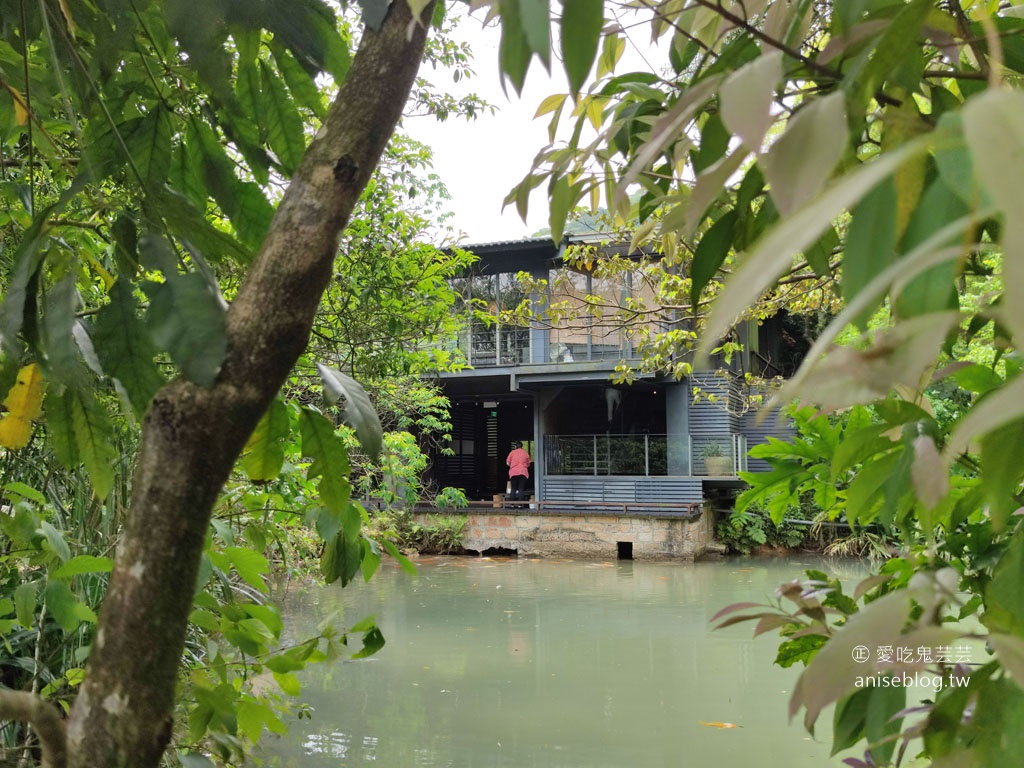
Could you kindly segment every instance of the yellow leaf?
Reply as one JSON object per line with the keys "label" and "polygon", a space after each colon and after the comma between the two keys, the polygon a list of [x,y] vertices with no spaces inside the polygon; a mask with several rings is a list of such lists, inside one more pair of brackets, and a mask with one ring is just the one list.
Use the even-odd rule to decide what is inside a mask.
{"label": "yellow leaf", "polygon": [[15,108],[16,125],[22,126],[27,125],[29,114],[26,102],[24,97],[17,89],[6,83],[0,83],[10,94],[13,100]]}
{"label": "yellow leaf", "polygon": [[3,405],[9,410],[0,421],[0,445],[10,449],[22,448],[27,444],[31,436],[31,421],[40,417],[44,387],[44,380],[36,365],[31,363],[19,371],[15,384],[8,393]]}
{"label": "yellow leaf", "polygon": [[97,275],[102,279],[107,290],[111,289],[116,279],[102,266],[96,258],[91,255],[86,253],[85,256],[87,261]]}
{"label": "yellow leaf", "polygon": [[700,725],[725,729],[731,729],[740,727],[737,724],[724,722],[719,722],[697,721]]}

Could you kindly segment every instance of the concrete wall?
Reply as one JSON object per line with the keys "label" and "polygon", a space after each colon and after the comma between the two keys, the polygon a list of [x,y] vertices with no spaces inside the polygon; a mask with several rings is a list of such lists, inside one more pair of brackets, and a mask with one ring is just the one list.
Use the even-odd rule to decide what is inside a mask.
{"label": "concrete wall", "polygon": [[704,553],[713,539],[713,515],[706,513],[696,518],[570,514],[543,514],[525,511],[497,510],[492,513],[473,511],[469,514],[462,544],[467,551],[481,552],[497,548],[515,551],[524,556],[561,556],[591,559],[615,559],[618,555],[618,542],[632,543],[632,556],[636,559],[675,559],[692,560]]}

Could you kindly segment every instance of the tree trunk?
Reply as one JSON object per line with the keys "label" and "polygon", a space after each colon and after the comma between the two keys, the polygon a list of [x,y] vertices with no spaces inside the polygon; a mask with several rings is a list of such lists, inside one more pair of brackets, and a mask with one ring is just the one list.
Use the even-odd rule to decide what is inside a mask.
{"label": "tree trunk", "polygon": [[[96,768],[112,766],[157,766],[171,736],[175,689],[199,563],[213,504],[246,440],[306,346],[315,311],[331,275],[338,237],[398,122],[419,65],[427,30],[413,21],[406,0],[394,0],[379,32],[367,29],[346,79],[282,200],[266,240],[227,317],[228,356],[215,384],[210,390],[178,378],[156,395],[146,416],[128,519],[102,609],[86,678],[71,713],[67,731],[69,765]],[[433,2],[422,13],[429,23]]]}

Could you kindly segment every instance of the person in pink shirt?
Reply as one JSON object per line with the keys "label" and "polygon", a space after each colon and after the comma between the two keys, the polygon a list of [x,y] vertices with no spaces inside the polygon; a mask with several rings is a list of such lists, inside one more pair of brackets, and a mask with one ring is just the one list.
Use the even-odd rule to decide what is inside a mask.
{"label": "person in pink shirt", "polygon": [[513,443],[512,451],[507,456],[506,463],[509,468],[510,488],[510,500],[522,500],[527,498],[526,488],[529,475],[529,467],[531,460],[529,453],[522,448],[522,443],[517,441]]}

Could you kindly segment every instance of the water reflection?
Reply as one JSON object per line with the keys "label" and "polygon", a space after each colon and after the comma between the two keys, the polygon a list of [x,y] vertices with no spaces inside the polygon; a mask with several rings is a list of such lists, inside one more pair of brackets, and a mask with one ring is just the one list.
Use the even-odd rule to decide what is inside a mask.
{"label": "water reflection", "polygon": [[[296,597],[290,609],[293,626],[314,627],[333,616],[347,624],[374,613],[389,643],[370,660],[319,666],[307,677],[304,697],[313,709],[313,719],[293,722],[288,736],[270,742],[265,755],[274,764],[289,766],[460,766],[571,768],[619,768],[627,766],[754,766],[798,768],[829,764],[827,745],[810,740],[798,725],[786,725],[786,701],[797,671],[773,667],[775,645],[771,639],[751,640],[749,625],[711,633],[707,622],[722,606],[741,600],[764,600],[779,584],[823,563],[807,561],[748,560],[688,565],[637,562],[585,563],[574,561],[435,558],[421,560],[416,579],[387,567],[369,584],[312,590]],[[738,728],[712,728],[702,723],[735,723]]]}

